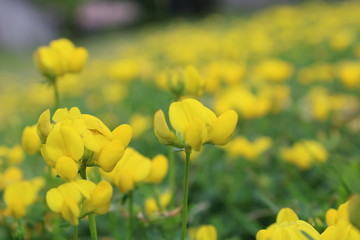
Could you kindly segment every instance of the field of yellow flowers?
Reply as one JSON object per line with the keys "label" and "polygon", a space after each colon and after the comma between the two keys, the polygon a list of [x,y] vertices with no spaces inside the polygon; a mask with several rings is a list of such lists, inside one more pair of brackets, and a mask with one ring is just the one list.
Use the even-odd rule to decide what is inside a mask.
{"label": "field of yellow flowers", "polygon": [[32,60],[28,57],[18,63],[10,57],[0,73],[0,154],[1,172],[0,239],[92,239],[159,240],[360,240],[360,72],[360,2],[312,3],[294,6],[275,6],[244,17],[213,15],[194,21],[177,20],[161,25],[151,26],[114,36],[79,42],[64,38],[56,39],[34,51]]}

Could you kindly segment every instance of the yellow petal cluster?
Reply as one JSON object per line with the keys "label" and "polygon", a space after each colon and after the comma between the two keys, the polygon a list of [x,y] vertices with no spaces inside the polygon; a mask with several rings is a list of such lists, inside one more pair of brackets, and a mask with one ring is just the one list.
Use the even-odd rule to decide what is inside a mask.
{"label": "yellow petal cluster", "polygon": [[209,143],[217,145],[225,145],[230,139],[235,129],[237,123],[238,117],[237,113],[235,111],[231,110],[226,111],[218,117],[209,109],[197,100],[189,98],[184,100],[172,103],[169,108],[169,114],[170,122],[175,131],[175,133],[169,130],[163,111],[159,110],[155,113],[154,120],[154,130],[159,141],[165,145],[171,145],[177,147],[189,147],[196,151],[201,149],[202,144]]}
{"label": "yellow petal cluster", "polygon": [[135,138],[140,136],[147,130],[151,127],[151,120],[149,117],[141,115],[142,114],[135,114],[131,116],[129,125],[132,127],[133,131],[133,137]]}
{"label": "yellow petal cluster", "polygon": [[292,209],[288,208],[284,208],[278,213],[276,223],[272,224],[267,228],[259,231],[256,235],[256,240],[309,240],[304,233],[305,233],[309,236],[314,240],[320,240],[320,235],[311,225],[304,221],[300,220],[297,215]]}
{"label": "yellow petal cluster", "polygon": [[19,181],[23,179],[23,173],[20,168],[13,166],[8,168],[1,174],[0,175],[0,190],[2,190],[6,188],[7,186],[11,184]]}
{"label": "yellow petal cluster", "polygon": [[53,188],[48,191],[46,195],[46,202],[49,208],[54,212],[61,213],[62,217],[73,225],[78,225],[80,217],[89,214],[89,213],[104,214],[108,212],[113,191],[111,185],[105,181],[96,184],[87,180],[79,179],[74,181],[63,184],[56,188]]}
{"label": "yellow petal cluster", "polygon": [[51,80],[57,77],[62,76],[67,73],[79,73],[82,69],[86,63],[88,56],[87,50],[82,47],[76,47],[70,40],[63,38],[51,41],[49,46],[43,46],[37,49],[34,54],[34,58],[36,65],[42,74],[47,78]]}
{"label": "yellow petal cluster", "polygon": [[289,162],[294,164],[301,169],[308,169],[316,162],[322,163],[327,161],[328,155],[327,151],[321,143],[317,141],[313,140],[303,140],[296,143],[291,147],[283,149],[280,154],[285,161]]}
{"label": "yellow petal cluster", "polygon": [[165,210],[169,204],[172,198],[171,193],[169,192],[165,192],[160,195],[158,200],[152,197],[146,199],[145,202],[144,208],[145,212],[148,217],[151,217],[155,215],[160,213],[160,211]]}
{"label": "yellow petal cluster", "polygon": [[189,233],[190,237],[191,240],[218,240],[216,228],[212,225],[203,225],[201,226],[193,229],[189,229]]}
{"label": "yellow petal cluster", "polygon": [[157,184],[161,182],[165,177],[168,171],[169,165],[167,157],[161,154],[158,154],[152,159],[151,164],[151,168],[149,174],[146,179],[146,182],[151,183]]}
{"label": "yellow petal cluster", "polygon": [[49,120],[50,114],[48,109],[40,116],[37,127],[39,134],[44,141],[41,150],[42,155],[48,165],[56,169],[58,175],[66,180],[72,180],[76,178],[81,164],[84,160],[88,166],[98,166],[107,172],[112,171],[116,164],[121,158],[131,138],[132,130],[130,126],[125,124],[119,126],[112,131],[99,119],[93,116],[86,114],[82,114],[78,108],[74,107],[69,110],[65,108],[59,109],[55,112],[52,118],[54,122],[52,125]]}
{"label": "yellow petal cluster", "polygon": [[152,170],[152,161],[148,158],[144,156],[132,148],[126,148],[124,155],[120,161],[116,165],[112,172],[109,173],[108,176],[111,180],[119,189],[123,193],[133,190],[138,183],[145,182]]}
{"label": "yellow petal cluster", "polygon": [[24,153],[23,148],[19,145],[15,145],[11,147],[4,146],[0,146],[0,161],[4,160],[5,161],[1,164],[5,164],[5,166],[12,165],[19,165],[24,159]]}
{"label": "yellow petal cluster", "polygon": [[[338,209],[329,209],[326,214],[326,222],[328,227],[321,235],[321,240],[355,240],[360,239],[360,230],[355,227],[355,226],[351,224],[350,219],[359,218],[359,208],[355,209],[352,209],[354,203],[359,200],[355,197],[354,197],[345,203],[340,205]],[[350,209],[354,211],[350,213]]]}
{"label": "yellow petal cluster", "polygon": [[169,90],[178,98],[182,96],[198,97],[202,95],[205,87],[205,81],[200,75],[199,71],[193,66],[189,65],[185,69],[180,71],[176,70],[169,72],[161,72],[157,75],[156,80],[157,85],[161,88],[165,90]]}
{"label": "yellow petal cluster", "polygon": [[16,182],[9,185],[5,189],[3,198],[6,206],[6,212],[7,214],[16,218],[21,218],[25,216],[27,208],[35,202],[37,198],[39,190],[43,187],[45,181],[41,178],[36,178],[32,180],[25,180]]}
{"label": "yellow petal cluster", "polygon": [[272,144],[272,140],[268,137],[261,137],[252,142],[242,136],[238,136],[240,137],[237,137],[226,145],[225,149],[231,156],[235,157],[239,156],[244,158],[250,161],[252,161],[256,159],[263,153],[270,148]]}
{"label": "yellow petal cluster", "polygon": [[37,129],[36,125],[32,125],[34,126],[28,126],[23,130],[22,139],[22,141],[21,139],[23,149],[29,154],[32,155],[40,151],[41,147],[41,142],[40,138],[37,133]]}

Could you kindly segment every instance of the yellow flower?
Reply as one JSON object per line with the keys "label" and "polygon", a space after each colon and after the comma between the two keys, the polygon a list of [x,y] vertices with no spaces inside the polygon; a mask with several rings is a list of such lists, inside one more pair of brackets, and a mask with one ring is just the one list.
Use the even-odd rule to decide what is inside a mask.
{"label": "yellow flower", "polygon": [[271,147],[272,143],[271,139],[267,137],[262,137],[257,139],[253,142],[248,141],[246,138],[242,137],[238,137],[233,140],[234,141],[229,142],[225,148],[229,153],[232,156],[241,156],[245,158],[250,161],[254,160],[257,158],[264,152]]}
{"label": "yellow flower", "polygon": [[149,117],[138,114],[135,114],[131,116],[130,122],[130,126],[131,126],[133,130],[133,134],[134,138],[138,137],[144,133],[145,131],[151,127],[151,120]]}
{"label": "yellow flower", "polygon": [[293,67],[290,63],[283,61],[279,59],[269,59],[267,60],[262,62],[258,65],[256,66],[255,71],[260,78],[265,80],[269,80],[275,82],[282,82],[288,79],[292,75],[293,71]]}
{"label": "yellow flower", "polygon": [[126,148],[124,155],[120,161],[118,161],[114,169],[108,175],[114,184],[118,187],[121,192],[125,193],[129,191],[133,190],[136,184],[141,182],[145,182],[150,173],[151,169],[151,160],[147,158],[131,148]]}
{"label": "yellow flower", "polygon": [[270,225],[267,229],[259,231],[256,236],[256,240],[309,240],[304,233],[305,233],[313,239],[316,240],[320,240],[320,235],[311,225],[304,221],[298,219],[297,215],[292,209],[288,208],[284,208],[278,213],[276,223]]}
{"label": "yellow flower", "polygon": [[350,88],[350,89],[355,88],[360,85],[360,72],[359,67],[360,69],[360,64],[357,62],[344,62],[339,66],[338,73],[340,79],[342,83],[345,87]]}
{"label": "yellow flower", "polygon": [[211,143],[218,145],[225,145],[230,139],[235,129],[238,117],[235,111],[231,110],[226,111],[218,117],[211,110],[207,108],[195,99],[186,99],[182,101],[171,103],[169,110],[169,115],[171,124],[175,130],[175,134],[168,128],[163,111],[159,110],[155,113],[154,120],[154,127],[155,133],[161,143],[178,147],[189,147],[196,151],[200,150],[202,144]]}
{"label": "yellow flower", "polygon": [[216,240],[217,238],[217,232],[215,227],[211,225],[203,225],[197,230],[195,240]]}
{"label": "yellow flower", "polygon": [[109,210],[111,199],[113,193],[113,189],[110,183],[109,183],[105,181],[101,181],[100,183],[96,185],[96,187],[92,189],[90,194],[90,198],[85,200],[84,203],[86,213],[87,212],[93,212],[97,214],[104,214],[108,212]]}
{"label": "yellow flower", "polygon": [[205,85],[205,83],[203,79],[200,75],[197,69],[193,66],[188,66],[183,70],[175,70],[168,73],[164,72],[160,72],[157,77],[156,81],[159,87],[163,89],[168,89],[178,98],[185,95],[187,96],[198,97],[202,95]]}
{"label": "yellow flower", "polygon": [[[169,192],[165,192],[161,194],[157,202],[155,198],[147,198],[145,202],[145,207],[144,205],[146,215],[150,217],[160,212],[160,210],[164,210],[169,204],[172,198],[171,193]],[[159,202],[160,206],[158,204]]]}
{"label": "yellow flower", "polygon": [[61,213],[64,219],[68,221],[74,225],[78,225],[80,216],[88,214],[93,212],[97,214],[103,214],[107,213],[109,208],[110,202],[112,195],[112,188],[110,184],[104,181],[101,182],[97,185],[91,181],[79,179],[72,182],[67,183],[63,184],[56,188],[53,188],[48,191],[46,195],[46,201],[49,208],[54,212]]}
{"label": "yellow flower", "polygon": [[360,239],[360,230],[355,227],[350,221],[355,221],[358,217],[358,209],[356,209],[356,201],[358,201],[357,196],[355,196],[345,203],[339,206],[338,210],[333,209],[329,209],[326,214],[326,220],[328,227],[325,232],[321,234],[322,240],[351,240]]}
{"label": "yellow flower", "polygon": [[78,175],[79,168],[84,160],[87,166],[98,166],[107,172],[112,171],[116,164],[121,158],[125,149],[129,143],[132,135],[132,129],[129,125],[123,124],[119,126],[112,131],[99,119],[93,116],[86,114],[82,114],[78,108],[74,107],[69,110],[65,108],[58,109],[54,114],[52,118],[54,122],[54,127],[50,122],[50,113],[48,109],[41,115],[38,124],[38,129],[44,140],[41,150],[42,155],[47,164],[56,169],[58,175],[68,181],[74,180]]}
{"label": "yellow flower", "polygon": [[23,179],[23,172],[17,167],[8,167],[0,176],[0,190],[2,190],[6,188],[9,185],[15,182],[17,182]]}
{"label": "yellow flower", "polygon": [[328,155],[327,151],[322,145],[322,144],[316,141],[312,140],[302,140],[302,141],[295,143],[292,147],[281,150],[281,155],[284,160],[290,162],[294,164],[298,167],[302,169],[307,169],[311,167],[315,163],[313,162],[318,162],[322,163],[327,161]]}
{"label": "yellow flower", "polygon": [[52,80],[57,77],[62,76],[67,73],[76,73],[80,72],[86,63],[88,56],[87,49],[80,47],[76,48],[70,40],[62,38],[57,40],[51,41],[49,46],[45,46],[38,48],[34,55],[34,59],[37,66],[41,73],[50,80]]}
{"label": "yellow flower", "polygon": [[26,215],[26,211],[29,206],[34,203],[37,198],[38,191],[41,189],[44,184],[43,179],[34,179],[30,181],[23,181],[12,183],[11,185],[7,186],[4,192],[4,201],[6,205],[6,210],[8,214],[16,218],[21,218]]}
{"label": "yellow flower", "polygon": [[23,130],[22,139],[22,146],[25,151],[29,154],[32,155],[40,151],[41,146],[41,142],[39,137],[37,133],[37,129],[36,125],[32,125],[34,126],[28,126]]}
{"label": "yellow flower", "polygon": [[184,73],[185,91],[186,94],[197,97],[202,95],[205,84],[204,80],[203,79],[200,75],[197,69],[193,66],[187,66],[185,69]]}
{"label": "yellow flower", "polygon": [[20,145],[16,145],[9,149],[8,150],[7,154],[8,162],[13,165],[17,165],[21,163],[23,161],[24,157],[24,153],[22,147]]}
{"label": "yellow flower", "polygon": [[166,175],[168,171],[168,160],[164,155],[160,154],[154,157],[151,162],[151,169],[149,174],[146,180],[146,182],[157,184],[161,182],[164,178]]}

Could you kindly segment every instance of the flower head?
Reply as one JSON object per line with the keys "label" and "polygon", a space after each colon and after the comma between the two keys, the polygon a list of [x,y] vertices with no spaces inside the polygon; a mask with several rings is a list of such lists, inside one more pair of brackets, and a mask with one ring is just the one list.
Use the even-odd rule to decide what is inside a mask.
{"label": "flower head", "polygon": [[54,113],[53,118],[54,124],[49,123],[49,118],[50,114],[48,110],[41,115],[38,124],[38,131],[44,142],[41,151],[43,157],[48,165],[55,168],[58,175],[66,180],[73,180],[78,176],[78,172],[81,164],[85,161],[87,166],[98,166],[103,170],[107,172],[112,171],[116,164],[121,158],[131,138],[132,130],[130,126],[125,124],[119,126],[112,131],[99,119],[93,116],[86,114],[82,114],[78,108],[74,107],[69,110],[65,108],[59,109]]}
{"label": "flower head", "polygon": [[46,195],[46,201],[49,208],[54,212],[61,213],[62,217],[74,225],[78,225],[80,217],[89,214],[89,213],[104,214],[108,212],[113,191],[111,185],[105,181],[98,183],[97,185],[91,181],[79,179],[74,181],[63,184],[56,188],[53,188],[48,191]]}
{"label": "flower head", "polygon": [[80,47],[76,47],[70,40],[63,38],[51,41],[49,46],[43,46],[37,49],[37,50],[34,54],[34,59],[37,66],[43,75],[49,79],[53,79],[56,77],[62,76],[67,73],[77,73],[81,71],[87,60],[88,56],[87,49]]}
{"label": "flower head", "polygon": [[296,213],[292,209],[288,208],[284,208],[278,213],[276,223],[272,224],[266,229],[259,231],[256,236],[256,240],[308,240],[306,235],[310,236],[313,240],[320,240],[320,234],[308,223],[299,219]]}
{"label": "flower head", "polygon": [[187,99],[172,103],[169,108],[169,112],[170,122],[175,131],[176,132],[171,131],[168,126],[163,111],[159,110],[155,113],[154,120],[154,127],[155,133],[161,143],[165,145],[171,145],[177,147],[189,147],[196,151],[200,150],[202,144],[209,143],[220,145],[225,145],[230,139],[235,129],[238,117],[237,113],[235,111],[231,110],[226,111],[218,117],[213,112],[198,101],[194,99]]}

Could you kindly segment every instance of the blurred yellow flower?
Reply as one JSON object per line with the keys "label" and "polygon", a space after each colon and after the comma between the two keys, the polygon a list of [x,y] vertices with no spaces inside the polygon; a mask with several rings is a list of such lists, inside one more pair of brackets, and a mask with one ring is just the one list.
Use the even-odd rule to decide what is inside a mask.
{"label": "blurred yellow flower", "polygon": [[201,226],[196,228],[190,229],[189,230],[190,239],[193,240],[218,240],[216,228],[212,225],[203,225]]}
{"label": "blurred yellow flower", "polygon": [[289,63],[279,59],[267,59],[256,66],[254,70],[257,76],[262,79],[267,80],[274,82],[282,82],[289,79],[292,76],[293,72],[293,66]]}
{"label": "blurred yellow flower", "polygon": [[256,240],[308,240],[305,234],[309,236],[314,240],[320,240],[320,234],[308,223],[304,221],[298,219],[297,215],[292,209],[288,208],[284,208],[278,213],[276,223],[272,224],[268,228],[259,231],[256,235]]}
{"label": "blurred yellow flower", "polygon": [[18,182],[23,179],[23,173],[20,168],[12,166],[12,167],[7,168],[1,175],[0,173],[0,190],[2,190],[6,188],[9,185],[13,183]]}
{"label": "blurred yellow flower", "polygon": [[11,148],[8,149],[7,155],[8,163],[12,165],[17,165],[21,163],[24,159],[24,153],[22,147],[20,145],[16,145]]}
{"label": "blurred yellow flower", "polygon": [[355,226],[351,224],[350,220],[355,221],[355,224],[359,216],[358,211],[359,213],[358,205],[356,208],[356,201],[358,201],[358,196],[355,196],[345,203],[339,206],[338,210],[334,209],[329,209],[326,214],[326,222],[328,227],[321,236],[323,240],[333,239],[336,240],[353,240],[360,239],[360,230],[355,227]]}
{"label": "blurred yellow flower", "polygon": [[129,125],[132,127],[133,131],[133,137],[136,138],[140,136],[147,130],[151,127],[151,120],[149,117],[139,114],[133,114],[130,119]]}
{"label": "blurred yellow flower", "polygon": [[67,73],[79,73],[82,69],[86,63],[88,56],[87,49],[80,47],[75,47],[73,43],[70,40],[63,38],[51,41],[49,46],[45,46],[38,48],[34,54],[34,59],[37,66],[41,73],[50,80],[63,75]]}
{"label": "blurred yellow flower", "polygon": [[338,74],[342,84],[348,88],[354,88],[359,86],[360,84],[360,63],[356,62],[345,62],[341,64],[338,69]]}
{"label": "blurred yellow flower", "polygon": [[27,208],[35,202],[37,198],[38,191],[43,187],[44,183],[43,179],[39,178],[36,179],[16,182],[9,185],[5,188],[4,195],[4,201],[6,205],[6,213],[16,218],[21,218],[25,216]]}
{"label": "blurred yellow flower", "polygon": [[103,174],[109,177],[113,183],[117,186],[122,193],[125,193],[133,190],[138,183],[145,182],[151,171],[152,165],[151,160],[142,155],[135,150],[131,148],[126,148],[124,155],[121,160],[117,163],[112,172]]}
{"label": "blurred yellow flower", "polygon": [[25,151],[29,154],[32,155],[40,151],[41,147],[41,141],[37,133],[37,129],[36,125],[32,125],[34,126],[28,126],[23,130],[22,139],[22,146]]}
{"label": "blurred yellow flower", "polygon": [[321,143],[314,140],[303,140],[296,143],[291,147],[287,148],[281,150],[281,157],[286,161],[294,164],[301,169],[308,169],[316,162],[322,163],[327,161],[328,155],[327,151]]}
{"label": "blurred yellow flower", "polygon": [[230,142],[225,146],[226,151],[232,156],[235,157],[240,156],[250,161],[257,159],[261,154],[270,148],[272,144],[272,140],[268,137],[261,137],[252,142],[251,142],[244,137],[239,136]]}
{"label": "blurred yellow flower", "polygon": [[[150,217],[154,216],[154,215],[158,214],[162,211],[166,209],[166,208],[169,204],[172,198],[171,193],[169,192],[163,192],[159,197],[158,201],[154,198],[147,198],[145,201],[144,209],[147,216]],[[158,204],[159,202],[160,206]]]}
{"label": "blurred yellow flower", "polygon": [[157,184],[161,182],[165,177],[168,171],[169,165],[167,157],[161,154],[157,154],[151,161],[151,169],[149,174],[146,179],[146,182],[151,183]]}

